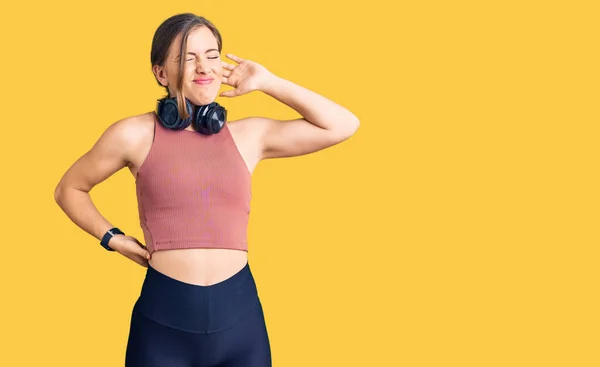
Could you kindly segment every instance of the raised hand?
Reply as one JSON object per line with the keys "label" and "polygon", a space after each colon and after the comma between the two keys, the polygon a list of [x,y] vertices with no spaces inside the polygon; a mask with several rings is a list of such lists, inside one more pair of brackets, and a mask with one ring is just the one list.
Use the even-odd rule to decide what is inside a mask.
{"label": "raised hand", "polygon": [[228,53],[226,56],[237,63],[237,65],[232,64],[222,61],[223,66],[222,83],[230,86],[236,89],[226,91],[221,93],[220,96],[227,97],[233,97],[238,96],[257,90],[259,90],[268,83],[273,76],[274,75],[263,66],[253,61],[243,59],[237,56]]}

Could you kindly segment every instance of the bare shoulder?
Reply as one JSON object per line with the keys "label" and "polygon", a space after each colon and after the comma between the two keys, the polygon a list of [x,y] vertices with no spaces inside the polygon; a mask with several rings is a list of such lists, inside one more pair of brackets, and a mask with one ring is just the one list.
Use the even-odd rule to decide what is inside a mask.
{"label": "bare shoulder", "polygon": [[109,125],[103,135],[99,140],[97,144],[101,144],[102,140],[106,140],[105,143],[121,150],[126,165],[131,167],[131,165],[135,166],[136,161],[138,160],[139,152],[147,145],[152,142],[154,131],[154,116],[152,112],[140,114],[123,118]]}
{"label": "bare shoulder", "polygon": [[148,112],[141,114],[132,116],[121,119],[115,122],[107,128],[107,132],[112,130],[111,134],[120,142],[130,146],[134,146],[149,138],[152,139],[154,132],[154,112]]}
{"label": "bare shoulder", "polygon": [[108,126],[90,149],[70,166],[59,182],[57,190],[66,187],[74,188],[85,191],[89,191],[96,185],[100,183],[121,169],[127,166],[131,167],[140,158],[140,152],[147,143],[152,141],[154,120],[151,112],[125,118],[112,123]]}
{"label": "bare shoulder", "polygon": [[118,121],[114,125],[114,129],[119,131],[119,141],[126,146],[127,166],[135,178],[137,171],[144,161],[151,148],[155,132],[155,116],[154,112],[148,112],[142,114],[131,116]]}

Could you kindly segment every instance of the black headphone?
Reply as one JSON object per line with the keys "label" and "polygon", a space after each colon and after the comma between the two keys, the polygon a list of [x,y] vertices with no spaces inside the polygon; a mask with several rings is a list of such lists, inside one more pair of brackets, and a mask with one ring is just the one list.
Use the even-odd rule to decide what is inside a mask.
{"label": "black headphone", "polygon": [[189,117],[183,120],[178,112],[177,97],[170,98],[166,97],[158,101],[156,112],[163,126],[172,130],[182,130],[192,124],[194,129],[201,134],[209,135],[219,133],[222,129],[226,122],[227,116],[227,112],[225,108],[214,102],[207,105],[197,106],[194,112],[194,106],[190,101],[186,99],[186,106]]}

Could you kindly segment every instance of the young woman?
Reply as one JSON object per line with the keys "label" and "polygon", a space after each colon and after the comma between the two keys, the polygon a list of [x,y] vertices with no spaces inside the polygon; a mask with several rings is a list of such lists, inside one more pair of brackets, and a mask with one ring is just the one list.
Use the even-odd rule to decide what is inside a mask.
{"label": "young woman", "polygon": [[[74,223],[98,239],[104,248],[116,252],[147,268],[140,295],[133,309],[126,355],[126,366],[131,367],[242,367],[271,367],[271,351],[261,303],[248,261],[246,233],[250,208],[252,171],[260,160],[308,154],[338,144],[353,135],[359,126],[357,117],[341,106],[313,92],[275,75],[258,63],[227,54],[232,63],[221,60],[222,42],[220,33],[209,20],[187,12],[166,19],[157,29],[152,42],[151,58],[152,70],[158,83],[165,87],[167,95],[159,101],[154,111],[122,119],[110,125],[90,150],[76,161],[63,176],[55,191],[56,201]],[[89,190],[124,167],[128,167],[135,179],[141,228],[145,238],[145,245],[132,236],[128,236],[101,215],[90,199]],[[254,91],[260,91],[295,109],[303,118],[285,121],[255,116],[227,122],[227,111],[215,101],[222,83],[234,88],[219,94],[223,97],[235,97]]]}

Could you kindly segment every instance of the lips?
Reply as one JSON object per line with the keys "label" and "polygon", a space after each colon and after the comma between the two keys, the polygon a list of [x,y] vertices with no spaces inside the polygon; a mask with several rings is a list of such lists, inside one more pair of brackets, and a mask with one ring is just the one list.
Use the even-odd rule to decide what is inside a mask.
{"label": "lips", "polygon": [[195,79],[192,81],[196,84],[201,85],[206,85],[211,83],[214,79],[212,78],[200,78],[199,79]]}

